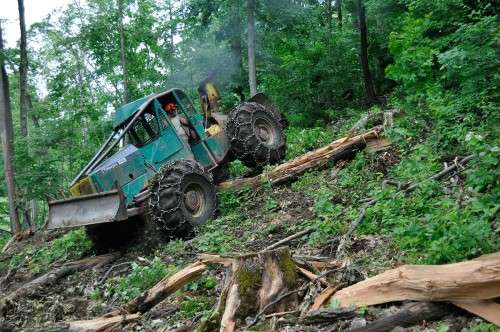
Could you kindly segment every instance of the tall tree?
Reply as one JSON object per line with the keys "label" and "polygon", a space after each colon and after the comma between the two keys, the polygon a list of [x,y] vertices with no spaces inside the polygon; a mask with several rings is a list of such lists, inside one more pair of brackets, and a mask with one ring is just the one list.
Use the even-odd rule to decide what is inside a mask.
{"label": "tall tree", "polygon": [[230,46],[234,69],[233,79],[235,84],[234,85],[233,92],[237,94],[241,102],[245,99],[244,92],[243,83],[244,81],[243,76],[244,78],[242,67],[242,39],[241,37],[242,31],[240,9],[239,5],[239,1],[232,0],[231,3],[231,16],[230,25],[232,33],[230,39]]}
{"label": "tall tree", "polygon": [[12,235],[15,235],[19,233],[21,229],[19,221],[19,215],[18,211],[14,179],[15,175],[13,163],[13,135],[12,118],[10,98],[9,85],[7,73],[5,69],[4,60],[3,37],[1,23],[0,21],[0,105],[0,138],[2,145],[5,178],[8,195],[11,230]]}
{"label": "tall tree", "polygon": [[124,103],[128,103],[130,101],[129,90],[129,80],[127,66],[127,58],[125,44],[125,36],[123,22],[123,0],[118,0],[119,24],[120,42],[120,55],[122,71],[123,79],[123,99]]}
{"label": "tall tree", "polygon": [[365,12],[365,8],[362,0],[358,0],[357,3],[358,18],[360,38],[360,59],[362,68],[363,76],[366,92],[368,99],[370,103],[376,102],[376,94],[374,89],[373,82],[370,71],[369,67],[368,54],[368,45],[367,30]]}
{"label": "tall tree", "polygon": [[255,57],[256,39],[255,24],[255,20],[256,0],[247,0],[247,12],[248,34],[248,65],[249,79],[250,95],[252,96],[256,94],[257,92],[256,68]]}
{"label": "tall tree", "polygon": [[343,21],[342,14],[342,0],[336,0],[337,16],[338,20],[338,24],[339,28],[342,28],[342,19]]}
{"label": "tall tree", "polygon": [[25,19],[24,0],[18,0],[19,21],[21,38],[20,39],[20,63],[19,67],[20,79],[20,127],[22,136],[28,136],[28,119],[29,107],[28,84],[27,76],[28,68],[27,43]]}

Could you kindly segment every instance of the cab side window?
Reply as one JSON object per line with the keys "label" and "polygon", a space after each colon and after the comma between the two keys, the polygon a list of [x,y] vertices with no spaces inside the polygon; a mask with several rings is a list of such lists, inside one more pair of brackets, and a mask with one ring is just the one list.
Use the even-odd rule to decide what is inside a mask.
{"label": "cab side window", "polygon": [[156,116],[154,112],[150,109],[148,109],[140,116],[132,126],[129,132],[129,139],[135,146],[139,147],[143,146],[158,136],[160,130],[158,121]]}

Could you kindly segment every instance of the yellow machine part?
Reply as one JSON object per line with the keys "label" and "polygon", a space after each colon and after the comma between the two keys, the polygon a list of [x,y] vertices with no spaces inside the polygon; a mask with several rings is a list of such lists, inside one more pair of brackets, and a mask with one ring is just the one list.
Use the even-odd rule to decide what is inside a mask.
{"label": "yellow machine part", "polygon": [[90,182],[90,178],[89,177],[85,177],[79,181],[71,187],[69,188],[70,192],[74,197],[79,196],[85,195],[93,193],[93,190]]}
{"label": "yellow machine part", "polygon": [[206,131],[209,135],[210,136],[214,136],[221,132],[222,130],[222,128],[217,124],[213,124],[213,125],[206,129]]}

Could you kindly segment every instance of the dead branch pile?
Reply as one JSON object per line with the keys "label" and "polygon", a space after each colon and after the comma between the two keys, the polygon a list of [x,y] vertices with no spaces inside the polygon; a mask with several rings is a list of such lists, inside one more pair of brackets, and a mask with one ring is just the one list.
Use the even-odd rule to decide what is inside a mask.
{"label": "dead branch pile", "polygon": [[[287,247],[280,248],[231,257],[207,254],[200,255],[199,260],[160,282],[123,307],[93,320],[65,322],[59,325],[61,331],[100,331],[111,327],[115,328],[134,320],[176,291],[205,272],[208,264],[220,264],[226,267],[225,281],[218,301],[209,318],[203,320],[195,327],[196,331],[220,331],[227,332],[247,329],[257,324],[264,329],[276,328],[265,324],[291,323],[312,324],[331,324],[336,321],[350,319],[357,315],[356,307],[398,301],[423,301],[406,304],[398,313],[377,320],[365,327],[363,331],[389,331],[398,326],[409,326],[440,318],[449,312],[449,307],[432,302],[450,302],[491,322],[499,324],[499,305],[494,299],[500,297],[500,253],[486,255],[470,261],[444,265],[405,265],[339,290],[340,284],[331,284],[325,276],[340,269],[337,263],[324,265],[326,271],[317,274],[299,266],[304,264],[292,257]],[[341,305],[335,309],[321,309],[331,301]],[[305,276],[305,281],[300,279],[300,275]]]}
{"label": "dead branch pile", "polygon": [[85,258],[80,260],[67,263],[53,269],[39,277],[23,285],[2,298],[0,301],[0,314],[5,315],[7,311],[17,299],[24,297],[40,288],[49,284],[52,284],[63,277],[81,270],[101,266],[108,264],[120,256],[116,253]]}

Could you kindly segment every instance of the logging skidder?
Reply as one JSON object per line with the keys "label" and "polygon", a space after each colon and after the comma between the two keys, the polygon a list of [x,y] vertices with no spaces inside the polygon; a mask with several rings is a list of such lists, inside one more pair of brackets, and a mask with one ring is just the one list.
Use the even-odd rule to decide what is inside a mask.
{"label": "logging skidder", "polygon": [[204,223],[212,217],[216,209],[216,184],[228,178],[228,162],[238,159],[248,166],[259,169],[266,165],[280,162],[285,157],[286,147],[283,129],[284,119],[264,94],[260,93],[235,107],[226,115],[218,112],[218,91],[211,82],[205,82],[199,88],[202,112],[197,112],[189,97],[179,89],[172,89],[144,97],[123,106],[116,111],[113,118],[113,130],[108,139],[89,162],[73,180],[70,189],[72,198],[48,202],[50,207],[48,229],[86,226],[88,235],[94,242],[110,245],[115,241],[122,242],[124,237],[131,237],[138,228],[135,216],[144,217],[146,223],[152,221],[156,228],[169,236],[181,237],[190,234],[194,227]]}

